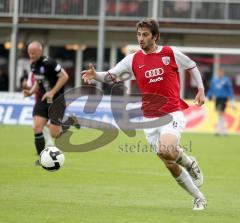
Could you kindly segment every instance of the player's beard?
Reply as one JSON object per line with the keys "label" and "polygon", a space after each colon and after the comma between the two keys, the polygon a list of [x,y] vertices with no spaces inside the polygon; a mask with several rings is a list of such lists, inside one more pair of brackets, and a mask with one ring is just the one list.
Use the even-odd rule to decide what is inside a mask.
{"label": "player's beard", "polygon": [[142,50],[147,51],[149,50],[149,44],[145,43],[140,43],[140,46]]}
{"label": "player's beard", "polygon": [[148,43],[144,43],[140,44],[142,43],[139,44],[141,49],[146,52],[148,53],[150,51],[154,51],[155,49],[155,44],[150,42],[146,42]]}

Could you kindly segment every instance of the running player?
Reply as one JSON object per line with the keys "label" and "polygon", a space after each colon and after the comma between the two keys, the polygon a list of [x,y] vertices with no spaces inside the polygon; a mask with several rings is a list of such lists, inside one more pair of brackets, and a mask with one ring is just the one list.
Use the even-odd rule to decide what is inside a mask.
{"label": "running player", "polygon": [[[38,155],[45,147],[45,141],[43,131],[44,126],[48,123],[49,117],[48,109],[57,97],[61,96],[64,92],[64,86],[67,82],[69,77],[65,70],[54,60],[50,58],[43,55],[43,48],[40,42],[34,41],[29,44],[28,48],[28,52],[30,60],[31,66],[31,71],[34,75],[35,81],[31,89],[25,89],[23,92],[25,96],[30,96],[35,93],[37,93],[37,100],[34,106],[33,113],[33,127],[35,138],[35,145]],[[63,131],[62,127],[58,121],[63,119],[65,108],[65,101],[61,101],[61,105],[55,113],[55,119],[50,121],[49,127],[50,133],[53,138],[57,138],[61,135]],[[70,124],[74,124],[71,118],[72,123]]]}
{"label": "running player", "polygon": [[[194,203],[193,210],[201,210],[205,209],[207,202],[202,192],[198,189],[203,183],[203,176],[196,159],[187,155],[179,146],[180,137],[186,123],[182,110],[189,107],[180,97],[180,82],[179,71],[182,69],[187,70],[195,79],[198,85],[198,92],[195,98],[196,105],[200,106],[204,104],[205,99],[204,88],[200,73],[194,61],[179,51],[176,47],[164,46],[158,46],[156,43],[160,36],[158,22],[152,19],[146,19],[136,24],[137,38],[139,45],[141,49],[135,53],[128,55],[114,67],[107,72],[96,72],[92,64],[89,65],[89,69],[82,72],[82,77],[85,82],[90,83],[92,79],[99,81],[105,82],[112,79],[114,83],[121,74],[128,73],[134,75],[138,85],[139,90],[142,95],[142,109],[145,119],[152,120],[162,117],[166,114],[170,114],[174,120],[169,123],[161,127],[144,130],[146,137],[150,144],[157,147],[157,154],[180,186],[184,188],[194,199]],[[162,103],[163,100],[155,101],[155,94],[165,99],[166,103]]]}

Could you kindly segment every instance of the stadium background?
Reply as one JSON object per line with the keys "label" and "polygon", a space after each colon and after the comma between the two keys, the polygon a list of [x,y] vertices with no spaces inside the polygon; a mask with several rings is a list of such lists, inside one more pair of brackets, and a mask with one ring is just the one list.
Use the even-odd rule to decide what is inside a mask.
{"label": "stadium background", "polygon": [[[137,137],[129,138],[121,132],[117,140],[96,151],[83,154],[66,153],[67,162],[62,170],[50,175],[42,170],[33,168],[32,163],[35,159],[31,127],[22,125],[31,125],[31,111],[34,99],[23,99],[20,90],[20,79],[24,72],[29,72],[29,64],[26,52],[26,44],[33,40],[40,40],[45,45],[45,53],[59,61],[71,76],[67,88],[77,87],[81,85],[80,71],[86,68],[90,61],[100,70],[107,70],[132,50],[136,50],[135,22],[145,17],[153,17],[159,21],[161,36],[160,44],[176,45],[196,61],[202,74],[206,90],[209,86],[209,81],[219,66],[223,67],[232,81],[237,102],[240,96],[240,0],[108,0],[104,1],[92,0],[0,0],[0,92],[0,180],[0,222],[135,222],[239,222],[240,191],[238,166],[239,160],[239,138],[240,126],[240,105],[237,103],[237,110],[232,110],[229,105],[226,112],[229,137],[216,137],[209,133],[215,133],[216,118],[213,102],[207,102],[203,108],[191,107],[186,113],[188,120],[187,133],[183,134],[182,144],[192,147],[189,151],[198,157],[204,169],[206,185],[203,189],[209,200],[209,206],[206,212],[199,215],[192,213],[189,197],[176,187],[175,182],[169,181],[169,176],[160,162],[153,161],[153,154],[127,151],[126,145],[137,149],[138,142],[147,145],[142,132],[137,132]],[[181,94],[190,103],[196,91],[195,84],[188,74],[180,74],[183,86]],[[91,137],[96,137],[100,134],[87,128],[78,132],[74,130],[73,143],[83,143]],[[131,88],[131,93],[138,92],[135,82],[131,81],[127,86]],[[102,88],[105,94],[109,95],[111,86],[97,85]],[[95,115],[101,119],[105,108],[103,103],[103,109]],[[120,88],[117,96],[125,96]],[[110,116],[105,117],[108,122],[111,115],[106,112]],[[109,100],[107,96],[103,100]]]}
{"label": "stadium background", "polygon": [[[160,44],[174,45],[183,48],[183,51],[196,61],[202,74],[205,87],[207,92],[211,77],[220,66],[225,69],[232,81],[237,100],[240,94],[240,51],[239,47],[240,23],[240,2],[220,0],[216,1],[205,1],[142,0],[138,1],[122,0],[106,0],[101,6],[101,1],[95,0],[43,0],[21,0],[17,1],[9,0],[0,0],[0,25],[1,29],[0,36],[0,66],[1,82],[0,91],[20,91],[20,80],[24,73],[29,73],[29,64],[26,49],[26,44],[33,40],[40,40],[45,45],[45,52],[60,62],[70,75],[70,79],[67,88],[77,87],[81,85],[80,71],[86,68],[91,61],[99,70],[107,70],[123,58],[125,54],[130,52],[136,42],[135,29],[135,22],[145,17],[152,17],[159,20],[161,36]],[[190,130],[214,132],[216,118],[211,103],[206,108],[204,123],[199,127]],[[188,99],[193,97],[196,91],[195,83],[188,74],[181,74],[182,90],[182,97]],[[227,116],[230,133],[239,133],[239,113],[228,108]],[[128,84],[131,93],[137,93],[138,91],[135,81]],[[112,86],[98,84],[104,91],[106,95],[110,94]],[[194,112],[192,116],[202,114]],[[120,89],[118,95],[123,94]],[[4,115],[0,122],[4,122]],[[211,125],[205,123],[211,121]]]}

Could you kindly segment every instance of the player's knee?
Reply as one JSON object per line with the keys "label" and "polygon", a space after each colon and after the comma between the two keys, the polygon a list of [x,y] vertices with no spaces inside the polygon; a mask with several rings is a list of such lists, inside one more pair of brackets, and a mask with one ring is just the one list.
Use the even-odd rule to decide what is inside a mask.
{"label": "player's knee", "polygon": [[56,139],[57,138],[61,135],[62,130],[61,126],[51,125],[49,127],[51,137]]}
{"label": "player's knee", "polygon": [[33,127],[34,134],[35,133],[39,133],[43,132],[43,126],[39,124],[35,124]]}
{"label": "player's knee", "polygon": [[168,145],[169,146],[165,145],[160,145],[158,149],[158,155],[161,159],[168,160],[175,160],[175,157],[174,152],[172,146]]}
{"label": "player's knee", "polygon": [[163,161],[165,165],[169,170],[173,169],[175,165],[175,161],[171,160],[169,160],[163,159]]}
{"label": "player's knee", "polygon": [[60,132],[58,131],[51,131],[50,134],[52,138],[58,138],[60,134]]}

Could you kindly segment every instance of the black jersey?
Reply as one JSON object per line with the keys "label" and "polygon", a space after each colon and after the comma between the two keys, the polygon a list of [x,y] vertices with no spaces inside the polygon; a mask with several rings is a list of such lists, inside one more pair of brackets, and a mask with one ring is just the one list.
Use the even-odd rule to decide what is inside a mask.
{"label": "black jersey", "polygon": [[[58,80],[58,75],[62,69],[60,64],[59,64],[54,60],[48,57],[43,56],[37,61],[32,63],[31,66],[31,71],[33,72],[35,79],[38,83],[39,89],[39,95],[38,100],[41,100],[43,95],[54,87]],[[62,87],[55,95],[53,99],[53,100],[59,96],[64,93],[64,87]]]}

